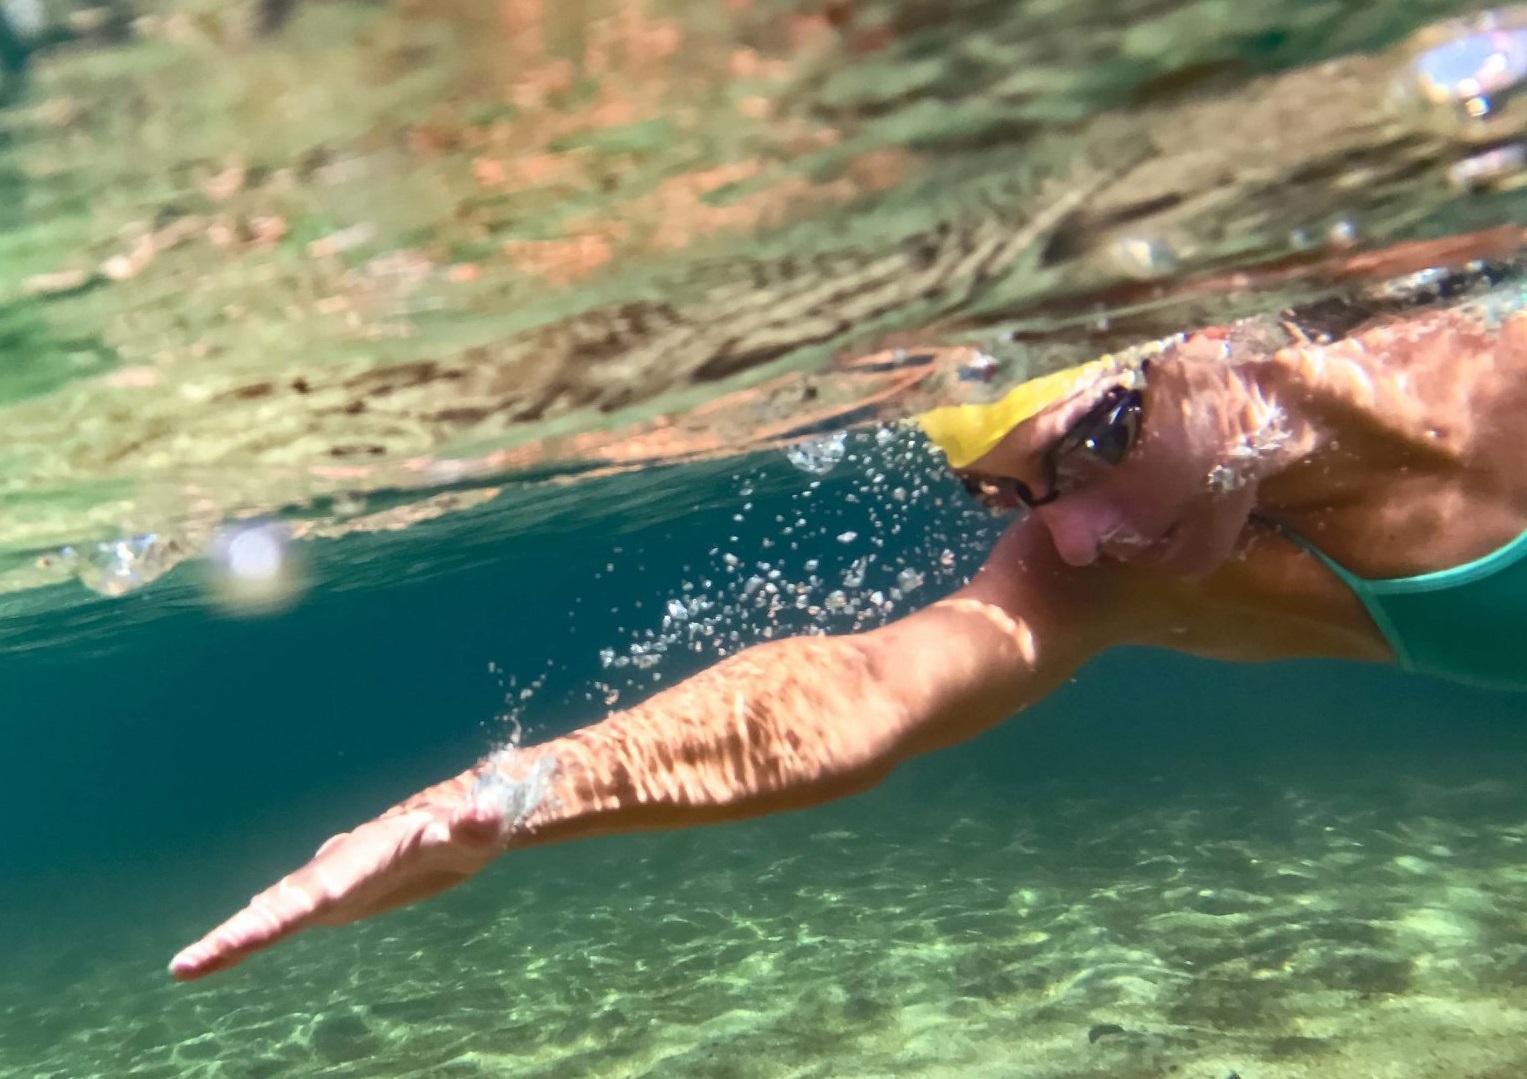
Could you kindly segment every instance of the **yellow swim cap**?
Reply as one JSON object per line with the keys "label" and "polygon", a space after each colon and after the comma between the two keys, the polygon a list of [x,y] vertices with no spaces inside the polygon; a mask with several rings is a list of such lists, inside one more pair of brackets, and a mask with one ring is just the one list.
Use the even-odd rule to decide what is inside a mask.
{"label": "yellow swim cap", "polygon": [[943,450],[951,467],[962,470],[993,449],[1014,427],[1111,370],[1137,374],[1138,362],[1123,361],[1112,355],[1106,355],[1090,362],[1037,377],[1019,385],[996,402],[940,407],[921,414],[919,422],[927,436]]}

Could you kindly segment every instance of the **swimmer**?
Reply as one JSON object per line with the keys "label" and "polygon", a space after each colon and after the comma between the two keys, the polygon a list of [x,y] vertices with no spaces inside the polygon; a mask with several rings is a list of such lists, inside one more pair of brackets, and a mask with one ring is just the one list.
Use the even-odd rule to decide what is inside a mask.
{"label": "swimmer", "polygon": [[201,978],[310,926],[343,924],[426,898],[466,880],[506,851],[585,837],[722,822],[811,806],[869,789],[911,758],[973,738],[1037,702],[1112,647],[1143,644],[1241,663],[1321,656],[1395,664],[1423,675],[1527,691],[1527,295],[1520,280],[1464,302],[1311,308],[1184,336],[1025,382],[992,403],[951,406],[923,414],[921,425],[975,498],[1014,518],[967,587],[900,620],[864,634],[771,641],[744,651],[622,713],[545,744],[502,751],[323,845],[313,859],[171,961],[175,978]]}

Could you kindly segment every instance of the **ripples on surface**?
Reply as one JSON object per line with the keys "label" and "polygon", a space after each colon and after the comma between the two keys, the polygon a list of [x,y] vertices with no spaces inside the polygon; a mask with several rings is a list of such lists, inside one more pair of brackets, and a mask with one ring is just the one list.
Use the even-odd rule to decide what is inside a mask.
{"label": "ripples on surface", "polygon": [[0,229],[0,326],[10,363],[0,382],[0,588],[23,589],[70,578],[78,563],[52,553],[156,535],[165,564],[197,555],[227,518],[280,513],[316,530],[347,532],[370,500],[385,501],[398,528],[498,495],[506,484],[736,454],[815,428],[892,418],[960,392],[955,359],[897,372],[855,364],[881,347],[970,343],[1000,356],[994,380],[1190,325],[1261,310],[1385,267],[1347,250],[1520,220],[1522,17],[1517,9],[1411,31],[1464,5],[1069,5],[1064,12],[1014,3],[679,6],[636,0],[567,6],[339,3],[5,8],[19,50],[0,124],[11,217]]}

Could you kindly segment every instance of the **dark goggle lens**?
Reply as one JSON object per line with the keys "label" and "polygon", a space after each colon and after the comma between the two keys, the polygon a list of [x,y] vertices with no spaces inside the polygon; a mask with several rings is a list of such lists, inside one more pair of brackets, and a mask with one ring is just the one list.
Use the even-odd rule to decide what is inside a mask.
{"label": "dark goggle lens", "polygon": [[1141,394],[1137,391],[1113,390],[1095,410],[1081,420],[1062,443],[1061,450],[1078,448],[1109,465],[1118,465],[1133,446],[1138,435],[1143,408]]}

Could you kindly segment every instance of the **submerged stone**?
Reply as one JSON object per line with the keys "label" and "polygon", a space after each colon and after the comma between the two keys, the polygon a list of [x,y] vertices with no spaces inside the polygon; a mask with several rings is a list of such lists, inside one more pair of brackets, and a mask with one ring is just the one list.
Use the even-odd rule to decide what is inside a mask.
{"label": "submerged stone", "polygon": [[317,1055],[330,1062],[350,1061],[371,1055],[379,1048],[379,1042],[367,1023],[360,1016],[350,1013],[320,1016],[311,1030],[310,1042]]}
{"label": "submerged stone", "polygon": [[1293,1057],[1309,1055],[1326,1051],[1329,1047],[1328,1042],[1324,1039],[1303,1036],[1292,1035],[1275,1038],[1268,1044],[1267,1055],[1273,1059],[1285,1059]]}

